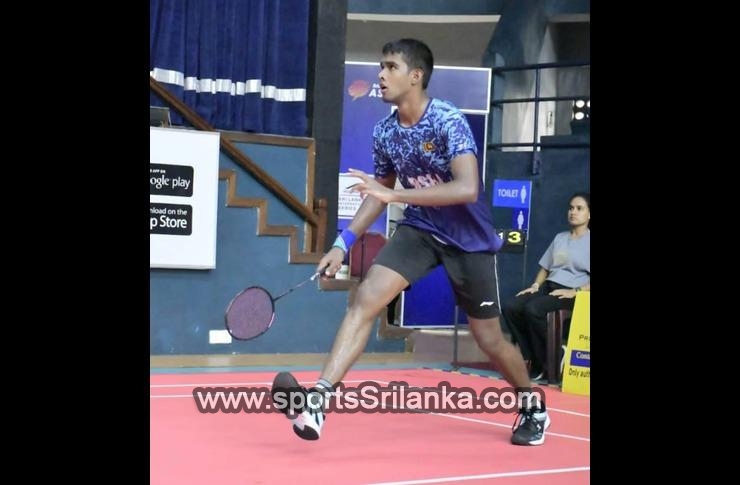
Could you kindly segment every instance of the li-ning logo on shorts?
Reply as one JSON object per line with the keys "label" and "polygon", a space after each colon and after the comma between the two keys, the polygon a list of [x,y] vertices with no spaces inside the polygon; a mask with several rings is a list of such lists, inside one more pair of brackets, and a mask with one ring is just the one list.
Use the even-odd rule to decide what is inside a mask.
{"label": "li-ning logo on shorts", "polygon": [[482,307],[487,306],[491,306],[495,303],[492,301],[484,301],[478,306]]}

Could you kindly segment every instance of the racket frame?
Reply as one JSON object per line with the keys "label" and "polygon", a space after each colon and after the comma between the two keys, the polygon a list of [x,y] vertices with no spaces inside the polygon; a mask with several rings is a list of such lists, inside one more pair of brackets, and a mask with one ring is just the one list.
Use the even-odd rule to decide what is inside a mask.
{"label": "racket frame", "polygon": [[[275,300],[266,288],[259,286],[252,286],[242,290],[236,295],[232,299],[227,307],[225,314],[225,327],[233,339],[241,341],[249,341],[265,333],[272,325],[275,320]],[[266,294],[269,299],[271,307],[271,319],[265,328],[261,331],[253,336],[245,338],[235,335],[234,331],[229,323],[229,313],[232,307],[239,299],[243,295],[249,291],[253,291],[254,290],[260,290]]]}

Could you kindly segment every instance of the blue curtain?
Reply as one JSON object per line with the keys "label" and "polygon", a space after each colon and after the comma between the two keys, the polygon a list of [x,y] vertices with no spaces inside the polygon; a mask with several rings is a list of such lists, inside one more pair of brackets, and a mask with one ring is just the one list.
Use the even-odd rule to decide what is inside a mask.
{"label": "blue curtain", "polygon": [[[150,75],[217,129],[244,131],[295,136],[307,136],[306,98],[308,51],[309,3],[305,0],[150,0]],[[165,104],[152,93],[150,103],[159,107]],[[182,119],[173,111],[172,124],[182,124]]]}

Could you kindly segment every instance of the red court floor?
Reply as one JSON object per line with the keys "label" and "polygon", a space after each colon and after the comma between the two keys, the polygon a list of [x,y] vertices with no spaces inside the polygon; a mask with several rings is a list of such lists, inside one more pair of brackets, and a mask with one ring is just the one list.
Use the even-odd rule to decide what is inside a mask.
{"label": "red court floor", "polygon": [[[516,415],[501,412],[468,414],[448,412],[430,413],[329,413],[319,441],[303,441],[294,434],[289,420],[276,412],[200,413],[192,392],[195,387],[224,386],[269,388],[276,372],[226,372],[221,373],[155,374],[150,375],[150,481],[153,485],[186,484],[280,484],[315,483],[323,485],[469,483],[524,484],[588,484],[590,477],[590,406],[588,397],[566,394],[555,388],[544,387],[552,423],[541,446],[515,446],[510,444],[511,428]],[[392,381],[403,381],[412,386],[435,387],[445,380],[455,387],[470,387],[477,393],[489,387],[504,388],[506,382],[493,378],[431,369],[351,370],[343,381],[347,387],[370,381],[382,386]],[[318,376],[318,371],[295,371],[294,375],[305,385],[312,385]]]}

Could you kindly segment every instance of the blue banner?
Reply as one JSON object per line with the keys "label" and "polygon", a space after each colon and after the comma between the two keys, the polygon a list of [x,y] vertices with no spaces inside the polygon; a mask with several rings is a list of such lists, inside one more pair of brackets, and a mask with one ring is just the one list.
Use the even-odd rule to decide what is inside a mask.
{"label": "blue banner", "polygon": [[[345,188],[358,179],[346,175],[349,168],[361,170],[374,176],[374,165],[372,155],[372,135],[374,126],[377,122],[391,113],[391,105],[382,100],[378,81],[379,63],[354,63],[346,62],[345,67],[342,138],[340,153],[340,177],[338,191],[339,209],[338,214],[337,229],[342,230],[349,225],[361,201],[359,196],[349,194]],[[386,214],[384,211],[367,230],[386,235]]]}
{"label": "blue banner", "polygon": [[507,207],[529,209],[531,204],[532,182],[528,180],[498,180],[494,180],[493,197],[492,203],[494,207]]}
{"label": "blue banner", "polygon": [[585,367],[590,368],[590,350],[572,350],[571,352],[570,365],[573,366]]}

